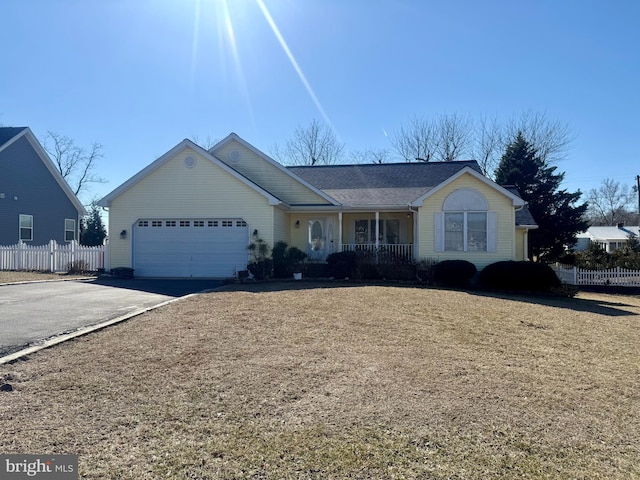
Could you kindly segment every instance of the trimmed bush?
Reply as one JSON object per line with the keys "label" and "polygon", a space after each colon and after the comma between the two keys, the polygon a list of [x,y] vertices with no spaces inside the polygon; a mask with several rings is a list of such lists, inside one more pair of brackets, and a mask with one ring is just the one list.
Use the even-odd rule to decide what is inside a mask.
{"label": "trimmed bush", "polygon": [[288,247],[287,243],[283,241],[277,241],[272,250],[273,270],[275,278],[287,278],[292,276],[297,266],[307,258],[307,254],[296,247]]}
{"label": "trimmed bush", "polygon": [[355,275],[358,262],[358,257],[355,251],[346,251],[344,252],[338,252],[330,254],[326,259],[330,276],[340,279],[347,278],[347,277],[351,278]]}
{"label": "trimmed bush", "polygon": [[436,264],[433,269],[433,281],[437,284],[452,287],[464,287],[468,285],[478,270],[473,263],[465,260],[445,260]]}
{"label": "trimmed bush", "polygon": [[550,291],[556,288],[560,287],[561,283],[557,276],[550,266],[542,263],[526,261],[501,261],[489,265],[480,272],[480,281],[485,287],[502,290],[531,291]]}

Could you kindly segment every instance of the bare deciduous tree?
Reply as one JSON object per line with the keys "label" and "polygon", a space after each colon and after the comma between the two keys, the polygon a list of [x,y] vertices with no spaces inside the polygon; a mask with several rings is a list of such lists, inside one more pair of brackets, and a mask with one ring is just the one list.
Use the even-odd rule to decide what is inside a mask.
{"label": "bare deciduous tree", "polygon": [[472,123],[468,118],[455,114],[441,116],[438,121],[438,132],[440,137],[438,157],[442,161],[453,161],[463,159],[469,152],[473,138],[473,132]]}
{"label": "bare deciduous tree", "polygon": [[414,116],[405,124],[401,125],[399,131],[394,134],[390,137],[391,144],[399,156],[407,162],[420,161],[428,162],[435,161],[439,147],[440,136],[438,134],[438,129],[435,121],[421,117]]}
{"label": "bare deciduous tree", "polygon": [[506,146],[502,138],[502,129],[498,122],[496,116],[489,118],[485,117],[481,117],[479,121],[475,123],[474,136],[471,157],[477,161],[484,174],[490,176],[498,166],[501,157],[505,150]]}
{"label": "bare deciduous tree", "polygon": [[391,156],[387,149],[367,149],[365,150],[357,151],[353,151],[349,153],[349,158],[352,163],[359,164],[363,164],[370,163],[379,164],[391,162]]}
{"label": "bare deciduous tree", "polygon": [[76,195],[85,191],[90,183],[105,183],[107,181],[93,174],[96,164],[102,156],[102,145],[96,142],[93,143],[88,150],[75,144],[75,140],[51,131],[49,131],[44,139],[42,143],[44,148],[51,158],[59,172]]}
{"label": "bare deciduous tree", "polygon": [[514,116],[504,123],[499,123],[496,117],[489,118],[483,117],[478,121],[473,121],[467,117],[456,114],[443,115],[434,119],[428,119],[414,116],[391,137],[391,144],[399,156],[406,161],[452,161],[472,158],[476,160],[485,174],[491,176],[507,146],[517,138],[519,133],[536,149],[540,158],[546,162],[554,163],[565,158],[569,146],[573,139],[572,131],[567,124],[549,119],[545,113],[527,111],[518,116]]}
{"label": "bare deciduous tree", "polygon": [[597,225],[612,226],[622,222],[632,224],[636,216],[633,211],[633,205],[635,198],[634,190],[628,185],[623,184],[607,177],[598,188],[592,188],[588,193],[586,199],[589,205],[587,213],[592,224]]}
{"label": "bare deciduous tree", "polygon": [[202,141],[198,135],[194,135],[190,138],[194,143],[198,145],[204,149],[208,151],[220,141],[216,138],[212,138],[208,133],[206,137]]}
{"label": "bare deciduous tree", "polygon": [[414,116],[407,123],[402,125],[397,133],[391,137],[391,144],[402,159],[408,162],[416,161],[450,161],[459,160],[470,151],[473,140],[472,122],[468,118],[455,114],[441,116],[436,119],[428,119]]}
{"label": "bare deciduous tree", "polygon": [[517,137],[520,131],[526,140],[534,146],[540,158],[544,161],[550,163],[554,163],[566,158],[567,151],[574,138],[574,136],[568,124],[558,121],[550,120],[545,113],[535,112],[530,110],[524,112],[518,116],[514,116],[506,123],[502,137],[502,144],[506,145],[514,141]]}
{"label": "bare deciduous tree", "polygon": [[307,127],[298,126],[295,130],[292,137],[287,141],[283,152],[276,144],[271,151],[271,155],[283,163],[290,165],[329,165],[341,162],[344,150],[344,144],[339,141],[336,135],[330,126],[323,124],[314,118]]}

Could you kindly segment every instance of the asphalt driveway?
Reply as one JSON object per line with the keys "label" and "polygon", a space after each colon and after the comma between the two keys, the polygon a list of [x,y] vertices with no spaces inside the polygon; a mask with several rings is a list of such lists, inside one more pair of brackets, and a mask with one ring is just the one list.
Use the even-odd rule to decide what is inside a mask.
{"label": "asphalt driveway", "polygon": [[0,357],[30,345],[36,344],[49,338],[154,306],[174,298],[218,287],[222,282],[214,280],[166,280],[144,279],[118,280],[114,279],[99,279],[92,281],[71,281],[32,283],[0,286]]}

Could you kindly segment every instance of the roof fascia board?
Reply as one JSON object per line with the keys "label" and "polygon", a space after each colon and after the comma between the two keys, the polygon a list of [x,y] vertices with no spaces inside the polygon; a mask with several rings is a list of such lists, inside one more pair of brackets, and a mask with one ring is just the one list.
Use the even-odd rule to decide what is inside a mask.
{"label": "roof fascia board", "polygon": [[78,211],[79,215],[83,216],[87,215],[87,211],[77,197],[55,166],[51,159],[29,127],[26,127],[21,133],[5,144],[5,147],[24,135],[36,153],[69,199]]}
{"label": "roof fascia board", "polygon": [[190,148],[203,156],[232,176],[264,196],[268,199],[270,205],[280,205],[282,201],[234,170],[198,145],[187,139],[185,139],[175,146],[114,190],[99,201],[98,205],[108,208],[113,200],[148,176],[185,149]]}
{"label": "roof fascia board", "polygon": [[276,161],[266,154],[243,139],[233,132],[226,137],[211,148],[209,151],[213,155],[215,155],[215,151],[224,146],[232,140],[236,141],[260,157],[265,161],[314,192],[329,202],[335,205],[340,205],[340,202],[339,202],[321,190],[309,183],[305,180],[294,173],[289,171],[285,166]]}
{"label": "roof fascia board", "polygon": [[417,207],[421,207],[425,200],[458,179],[463,175],[468,174],[510,199],[514,207],[521,207],[526,205],[525,201],[519,197],[513,194],[490,179],[470,167],[466,166],[433,188],[423,195],[412,202],[410,206]]}

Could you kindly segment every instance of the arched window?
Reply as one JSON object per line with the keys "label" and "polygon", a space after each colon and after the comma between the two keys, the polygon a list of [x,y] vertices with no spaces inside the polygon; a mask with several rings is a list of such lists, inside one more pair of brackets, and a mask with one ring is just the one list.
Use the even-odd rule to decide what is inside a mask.
{"label": "arched window", "polygon": [[436,239],[435,246],[437,251],[484,252],[491,252],[496,250],[496,213],[488,211],[488,203],[482,194],[472,189],[460,189],[451,193],[444,201],[442,212],[436,213]]}

